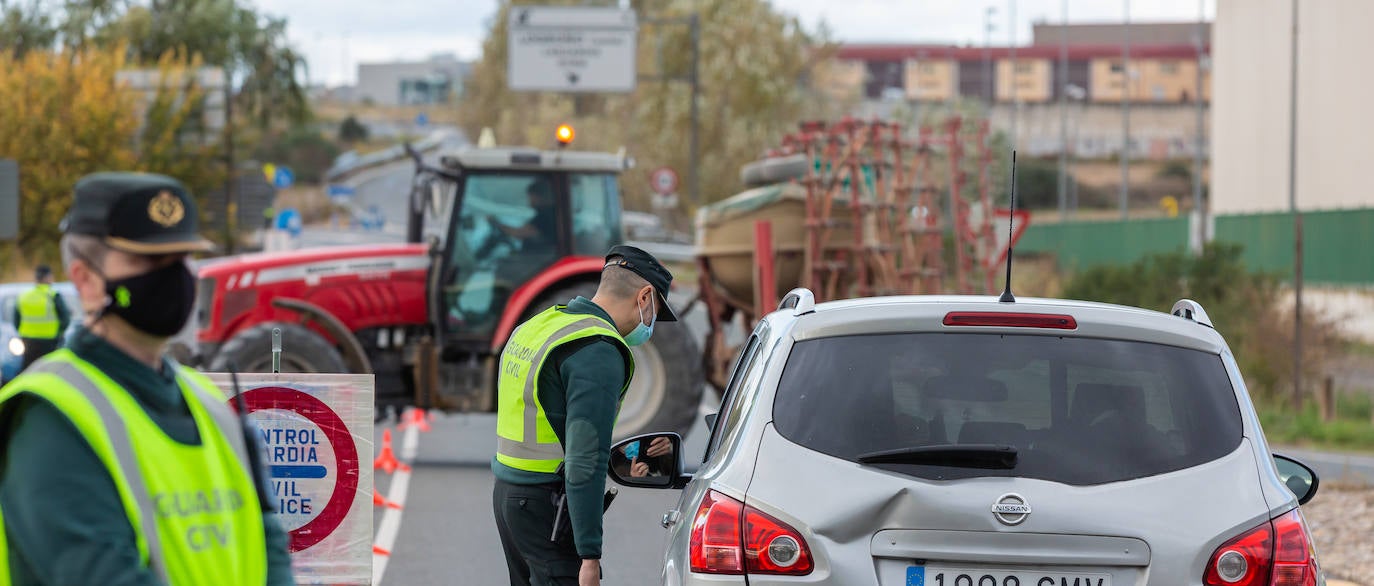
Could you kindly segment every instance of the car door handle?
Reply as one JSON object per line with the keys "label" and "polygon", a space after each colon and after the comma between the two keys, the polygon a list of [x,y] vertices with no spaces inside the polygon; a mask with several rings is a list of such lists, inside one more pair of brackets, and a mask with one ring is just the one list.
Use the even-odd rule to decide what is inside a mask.
{"label": "car door handle", "polygon": [[677,510],[669,510],[662,515],[661,524],[664,528],[668,528],[678,522],[680,518],[680,512]]}

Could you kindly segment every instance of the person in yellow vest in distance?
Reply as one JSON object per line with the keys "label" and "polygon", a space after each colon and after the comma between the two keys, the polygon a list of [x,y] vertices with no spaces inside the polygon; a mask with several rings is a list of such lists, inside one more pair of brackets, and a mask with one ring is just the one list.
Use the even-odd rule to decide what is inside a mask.
{"label": "person in yellow vest in distance", "polygon": [[62,336],[69,324],[70,314],[65,302],[52,288],[53,277],[51,269],[46,265],[38,265],[35,271],[35,287],[19,296],[14,311],[13,320],[24,347],[22,368],[25,369],[39,358],[61,347]]}
{"label": "person in yellow vest in distance", "polygon": [[577,297],[564,306],[550,307],[518,326],[502,352],[498,385],[497,453],[491,464],[495,478],[493,493],[494,514],[512,586],[595,586],[600,585],[605,481],[610,458],[612,432],[635,366],[629,347],[647,342],[657,322],[678,321],[666,298],[673,275],[650,254],[632,246],[615,246],[609,251],[594,298]]}
{"label": "person in yellow vest in distance", "polygon": [[63,263],[88,317],[62,348],[42,358],[0,391],[0,585],[293,585],[287,536],[271,509],[272,497],[265,478],[253,478],[261,447],[227,405],[227,396],[204,376],[173,361],[166,353],[167,341],[187,323],[195,300],[196,282],[187,265],[187,254],[214,247],[199,236],[196,204],[182,184],[167,176],[133,173],[100,173],[84,177],[75,185],[73,205],[62,226]]}

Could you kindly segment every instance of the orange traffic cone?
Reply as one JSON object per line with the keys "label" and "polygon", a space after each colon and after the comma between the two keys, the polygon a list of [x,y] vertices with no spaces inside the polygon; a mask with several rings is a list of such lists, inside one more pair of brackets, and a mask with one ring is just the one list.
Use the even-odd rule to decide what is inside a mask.
{"label": "orange traffic cone", "polygon": [[390,429],[384,430],[382,447],[378,455],[374,461],[374,469],[380,468],[389,474],[393,473],[397,470],[406,471],[410,471],[410,467],[397,459],[392,448],[391,436]]}
{"label": "orange traffic cone", "polygon": [[426,420],[426,411],[422,409],[414,408],[409,410],[403,422],[398,426],[398,430],[404,430],[411,426],[415,426],[422,432],[428,432],[432,430]]}
{"label": "orange traffic cone", "polygon": [[374,506],[379,506],[401,510],[403,506],[396,502],[388,499],[379,492],[374,485],[373,498]]}
{"label": "orange traffic cone", "polygon": [[373,545],[373,554],[375,555],[390,556],[390,551],[379,546]]}

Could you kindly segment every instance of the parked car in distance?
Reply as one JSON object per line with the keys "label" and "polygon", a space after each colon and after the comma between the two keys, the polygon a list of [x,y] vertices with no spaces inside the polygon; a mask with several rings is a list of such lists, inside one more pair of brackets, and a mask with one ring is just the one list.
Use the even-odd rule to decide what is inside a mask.
{"label": "parked car in distance", "polygon": [[[799,288],[759,323],[738,356],[718,413],[708,418],[710,435],[701,467],[688,475],[680,437],[672,433],[639,435],[612,449],[611,478],[626,486],[682,490],[679,502],[661,520],[667,531],[663,584],[806,584],[959,586],[1324,585],[1310,530],[1300,509],[1319,487],[1315,472],[1295,460],[1271,453],[1233,355],[1199,303],[1181,299],[1169,314],[1128,307],[1052,299],[1020,299],[1007,304],[992,297],[876,297],[815,304],[811,292]],[[649,459],[643,449],[659,438],[668,440],[672,454]]]}

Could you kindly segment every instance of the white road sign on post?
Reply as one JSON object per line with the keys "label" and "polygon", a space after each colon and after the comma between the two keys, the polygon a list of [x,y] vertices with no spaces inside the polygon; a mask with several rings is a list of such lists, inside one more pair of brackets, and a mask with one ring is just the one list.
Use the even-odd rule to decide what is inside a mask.
{"label": "white road sign on post", "polygon": [[632,92],[635,86],[636,76],[636,45],[637,23],[635,12],[612,7],[572,7],[516,6],[510,10],[508,37],[508,85],[512,91],[597,92]]}

